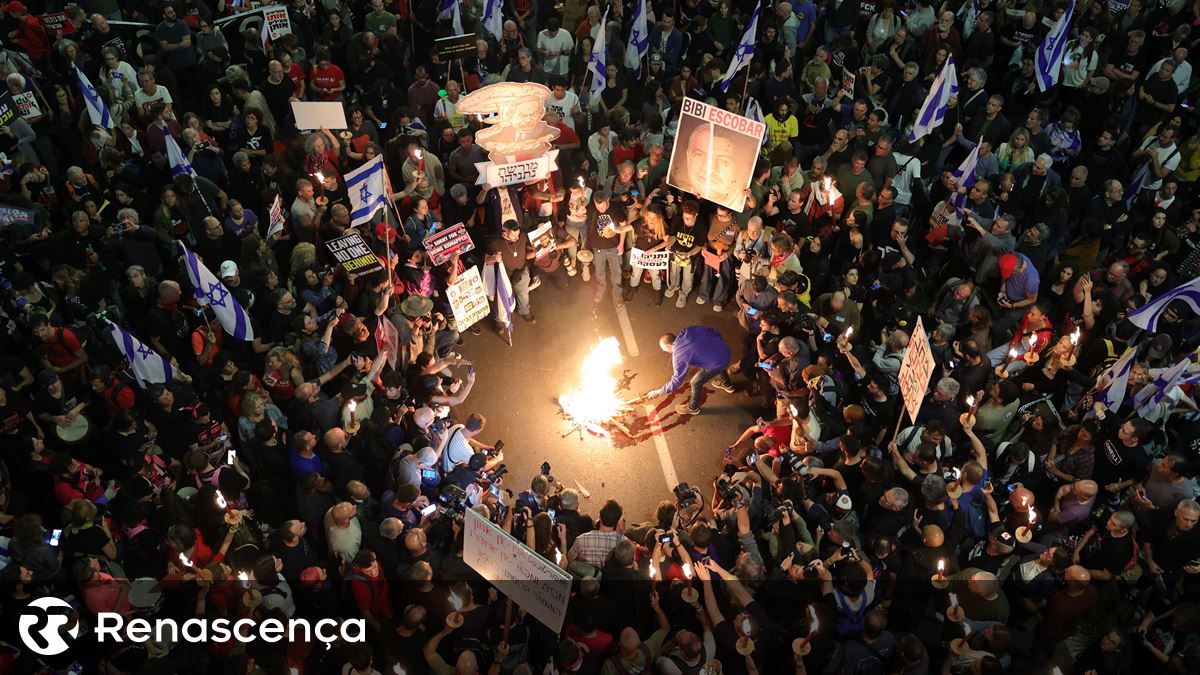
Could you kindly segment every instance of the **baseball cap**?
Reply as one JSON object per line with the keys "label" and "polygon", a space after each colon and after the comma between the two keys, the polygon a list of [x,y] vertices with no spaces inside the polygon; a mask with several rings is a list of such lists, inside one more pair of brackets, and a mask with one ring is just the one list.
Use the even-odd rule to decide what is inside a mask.
{"label": "baseball cap", "polygon": [[663,58],[661,54],[655,53],[650,55],[650,63],[654,64],[656,63],[661,65],[663,62]]}
{"label": "baseball cap", "polygon": [[853,503],[849,495],[843,494],[840,495],[835,504],[838,509],[848,511],[852,509]]}
{"label": "baseball cap", "polygon": [[1000,531],[994,535],[998,552],[1005,554],[1012,553],[1015,549],[1016,541],[1012,534],[1005,530],[999,527]]}
{"label": "baseball cap", "polygon": [[1169,354],[1173,346],[1173,340],[1170,335],[1163,333],[1158,333],[1153,339],[1150,345],[1149,352],[1149,356],[1156,359],[1161,359]]}
{"label": "baseball cap", "polygon": [[235,276],[239,274],[239,269],[236,263],[231,260],[226,260],[219,266],[219,278],[224,279]]}
{"label": "baseball cap", "polygon": [[376,237],[381,240],[382,240],[386,237],[389,243],[394,241],[398,235],[395,229],[385,222],[381,222],[376,224],[374,232]]}
{"label": "baseball cap", "polygon": [[999,258],[998,266],[1002,278],[1007,279],[1009,278],[1018,266],[1019,260],[1015,254],[1010,253],[1006,253]]}
{"label": "baseball cap", "polygon": [[26,12],[26,6],[18,1],[14,0],[4,5],[3,8],[6,13],[22,12]]}

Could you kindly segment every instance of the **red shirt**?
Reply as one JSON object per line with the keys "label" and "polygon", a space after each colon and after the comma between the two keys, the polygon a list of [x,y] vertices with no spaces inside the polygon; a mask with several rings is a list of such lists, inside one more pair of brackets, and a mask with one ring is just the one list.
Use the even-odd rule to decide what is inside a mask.
{"label": "red shirt", "polygon": [[[317,66],[313,67],[311,80],[314,88],[328,90],[344,85],[345,79],[343,72],[337,65],[331,64],[325,67]],[[321,101],[334,101],[339,99],[342,94],[321,92],[316,94]]]}
{"label": "red shirt", "polygon": [[368,575],[361,568],[355,568],[351,580],[351,591],[360,612],[365,613],[369,612],[375,619],[380,620],[390,618],[392,614],[388,581],[382,574],[372,577]]}
{"label": "red shirt", "polygon": [[63,328],[56,328],[54,335],[50,341],[41,342],[40,345],[50,364],[56,367],[63,367],[74,361],[78,352],[82,349],[83,345],[71,330]]}
{"label": "red shirt", "polygon": [[305,81],[305,75],[303,67],[293,61],[290,68],[286,74],[294,83],[294,95],[299,97],[301,93],[301,87]]}
{"label": "red shirt", "polygon": [[635,164],[644,157],[643,145],[639,142],[631,148],[626,148],[623,143],[618,143],[616,147],[612,150],[611,157],[614,167],[619,167],[621,163],[627,160],[634,162]]}

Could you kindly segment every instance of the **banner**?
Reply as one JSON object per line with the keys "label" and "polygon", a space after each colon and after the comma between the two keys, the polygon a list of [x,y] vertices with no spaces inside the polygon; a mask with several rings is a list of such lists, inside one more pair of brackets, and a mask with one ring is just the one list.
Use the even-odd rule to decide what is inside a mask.
{"label": "banner", "polygon": [[927,335],[919,316],[902,363],[898,378],[899,386],[904,400],[905,408],[911,420],[915,421],[921,406],[930,377],[936,365],[930,350]]}
{"label": "banner", "polygon": [[326,247],[336,260],[352,278],[384,269],[382,265],[358,232],[350,232],[340,237],[326,242]]}
{"label": "banner", "polygon": [[42,114],[35,95],[31,92],[23,92],[19,94],[12,95],[13,100],[21,117],[26,120],[41,116]]}
{"label": "banner", "polygon": [[447,37],[435,39],[435,47],[440,58],[444,60],[455,59],[460,59],[466,56],[474,54],[476,49],[476,35],[473,33],[462,35],[455,35]]}
{"label": "banner", "polygon": [[561,631],[564,621],[572,583],[571,576],[556,565],[538,555],[472,509],[467,509],[464,522],[464,562],[515,603],[556,633]]}
{"label": "banner", "polygon": [[281,196],[277,194],[269,210],[269,222],[266,237],[270,238],[284,231],[285,220],[282,211]]}
{"label": "banner", "polygon": [[425,237],[423,241],[424,247],[434,265],[442,265],[449,261],[455,254],[460,255],[474,249],[473,242],[463,223],[459,223],[450,227],[439,230]]}
{"label": "banner", "polygon": [[269,30],[269,36],[271,40],[275,40],[284,35],[292,34],[292,30],[287,7],[283,6],[272,6],[263,10],[264,22],[264,31]]}
{"label": "banner", "polygon": [[19,222],[36,223],[36,213],[32,210],[6,204],[0,204],[0,232],[4,232],[11,224]]}
{"label": "banner", "polygon": [[503,187],[516,184],[521,184],[544,179],[551,172],[557,170],[556,160],[558,153],[558,149],[552,149],[543,156],[518,162],[502,164],[496,164],[492,162],[480,162],[475,164],[479,174],[476,184],[481,185],[487,184],[493,187]]}
{"label": "banner", "polygon": [[686,97],[682,105],[677,134],[677,140],[673,146],[667,181],[671,186],[724,206],[736,212],[741,212],[745,205],[745,191],[749,188],[761,142],[766,132],[766,124]]}
{"label": "banner", "polygon": [[473,266],[459,275],[454,283],[447,287],[446,294],[456,321],[458,331],[463,331],[489,315],[490,311],[490,306],[478,267]]}
{"label": "banner", "polygon": [[670,256],[670,251],[665,250],[648,253],[635,247],[631,249],[630,265],[638,268],[650,270],[667,270]]}
{"label": "banner", "polygon": [[68,35],[76,32],[77,28],[73,24],[65,12],[55,12],[40,16],[39,18],[46,32],[52,35],[59,32],[63,35]]}

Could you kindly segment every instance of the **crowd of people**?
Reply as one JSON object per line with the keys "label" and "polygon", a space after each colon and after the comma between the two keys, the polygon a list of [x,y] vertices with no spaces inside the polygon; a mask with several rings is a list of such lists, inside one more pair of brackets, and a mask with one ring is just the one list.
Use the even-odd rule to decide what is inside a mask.
{"label": "crowd of people", "polygon": [[[248,2],[90,0],[79,5],[15,0],[0,7],[9,118],[0,129],[0,528],[2,672],[407,674],[630,673],[1063,673],[1200,672],[1200,504],[1196,503],[1200,416],[1190,392],[1200,343],[1199,290],[1162,300],[1200,275],[1200,155],[1190,54],[1200,3],[1177,0],[980,0],[664,1],[514,0],[502,4],[486,2],[290,0],[290,33],[264,36]],[[537,476],[512,475],[472,401],[472,355],[503,349],[513,321],[536,322],[539,286],[589,286],[593,307],[673,301],[682,327],[702,309],[740,342],[700,328],[662,338],[678,367],[667,386],[681,415],[701,415],[706,382],[763,411],[756,424],[685,452],[719,471],[709,486],[674,485],[652,513],[626,513],[617,501],[566,489],[547,464]],[[760,116],[768,129],[739,213],[669,186],[668,170],[683,98]],[[529,185],[478,185],[482,117],[457,110],[464,94],[498,82],[546,84],[545,125],[557,130],[558,168]],[[464,514],[473,509],[574,579],[563,629],[557,633],[511,602],[464,562]],[[146,641],[112,645],[89,639],[99,612],[146,618],[360,618],[368,628],[365,642]],[[515,315],[458,327],[445,290],[473,266],[508,276]],[[15,638],[24,607],[46,595],[69,600],[80,636],[64,654],[40,657]],[[344,176],[380,156],[388,170],[390,205],[354,223]],[[184,243],[250,318],[236,338],[192,285]],[[902,393],[901,370],[919,321],[935,366],[914,420]],[[915,142],[910,128],[951,56],[959,85],[938,126]],[[1037,51],[1053,24],[1070,11],[1069,36],[1056,85],[1040,87]],[[379,271],[350,276],[324,244],[353,231],[369,245]],[[343,102],[347,129],[297,129],[292,101]],[[159,383],[138,379],[113,324],[171,362]],[[425,250],[426,237],[462,222],[476,248],[436,265]],[[456,23],[477,38],[471,54],[439,55]],[[630,267],[632,249],[671,252],[667,270]],[[730,70],[746,27],[758,11],[749,67]],[[602,38],[606,77],[594,95],[588,63]],[[571,310],[561,310],[541,330],[570,330]],[[630,38],[641,10],[649,16],[645,46]],[[678,391],[689,365],[699,369],[691,391]],[[558,448],[522,448],[553,461]],[[42,22],[55,9],[70,23]]]}

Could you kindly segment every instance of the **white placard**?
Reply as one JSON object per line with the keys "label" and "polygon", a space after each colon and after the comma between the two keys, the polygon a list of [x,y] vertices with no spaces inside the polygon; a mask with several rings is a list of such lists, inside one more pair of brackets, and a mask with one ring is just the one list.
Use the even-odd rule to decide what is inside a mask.
{"label": "white placard", "polygon": [[670,251],[665,250],[649,253],[637,248],[632,248],[630,258],[630,266],[648,270],[667,270],[670,257]]}
{"label": "white placard", "polygon": [[459,274],[455,282],[447,287],[446,294],[456,321],[458,331],[465,330],[490,314],[490,307],[486,292],[477,266],[473,266],[464,272]]}
{"label": "white placard", "polygon": [[544,179],[549,173],[557,169],[556,160],[558,153],[558,149],[552,149],[543,156],[532,159],[503,164],[496,164],[492,162],[484,162],[476,163],[476,167],[479,173],[476,185],[486,184],[494,187],[501,187]]}
{"label": "white placard", "polygon": [[17,106],[18,111],[22,118],[26,120],[41,116],[42,114],[35,95],[31,92],[23,92],[18,94],[13,95],[13,99]]}
{"label": "white placard", "polygon": [[930,351],[927,335],[919,316],[898,375],[898,381],[908,415],[914,424],[920,410],[928,383],[936,364]]}
{"label": "white placard", "polygon": [[292,101],[291,105],[295,119],[296,129],[307,130],[324,128],[332,130],[348,128],[342,102],[312,102]]}
{"label": "white placard", "polygon": [[570,596],[572,580],[569,574],[556,565],[538,555],[472,509],[467,509],[464,522],[465,531],[464,561],[486,580],[553,631],[561,632]]}
{"label": "white placard", "polygon": [[270,30],[269,36],[271,40],[275,40],[292,32],[287,6],[274,6],[263,9],[264,23],[264,30]]}

